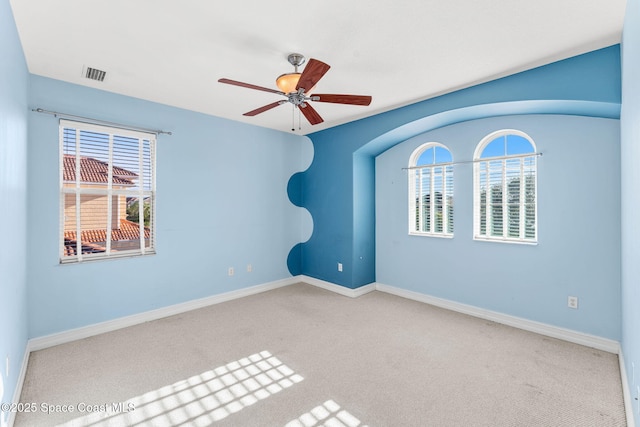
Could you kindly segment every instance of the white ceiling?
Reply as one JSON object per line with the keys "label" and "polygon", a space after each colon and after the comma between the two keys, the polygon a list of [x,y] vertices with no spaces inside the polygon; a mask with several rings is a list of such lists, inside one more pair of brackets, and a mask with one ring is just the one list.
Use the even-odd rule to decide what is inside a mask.
{"label": "white ceiling", "polygon": [[[367,107],[316,102],[312,104],[326,122],[311,127],[302,116],[302,135],[314,132],[448,92],[620,42],[626,0],[314,0],[238,0],[232,1],[186,0],[10,0],[30,73],[279,130],[291,131],[292,105],[283,105],[251,118],[241,114],[283,98],[275,94],[217,83],[223,77],[276,89],[275,77],[294,70],[285,58],[294,51],[333,66],[317,85],[315,92],[371,95],[374,101]],[[82,77],[85,66],[106,70],[107,78],[100,83]]]}

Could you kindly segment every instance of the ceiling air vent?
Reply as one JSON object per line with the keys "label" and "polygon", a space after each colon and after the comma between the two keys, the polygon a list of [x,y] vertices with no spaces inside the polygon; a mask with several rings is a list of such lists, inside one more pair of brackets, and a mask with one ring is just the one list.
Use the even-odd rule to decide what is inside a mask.
{"label": "ceiling air vent", "polygon": [[106,72],[101,70],[89,67],[86,67],[86,69],[84,77],[88,78],[89,79],[102,82],[105,78],[106,74]]}

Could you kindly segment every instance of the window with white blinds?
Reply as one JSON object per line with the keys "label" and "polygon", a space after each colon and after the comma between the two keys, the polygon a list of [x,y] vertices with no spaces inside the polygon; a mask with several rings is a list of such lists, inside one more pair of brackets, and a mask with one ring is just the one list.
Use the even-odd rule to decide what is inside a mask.
{"label": "window with white blinds", "polygon": [[142,255],[155,253],[155,135],[147,133],[69,121],[60,120],[60,259],[62,263],[126,256]]}
{"label": "window with white blinds", "polygon": [[537,243],[537,160],[536,147],[531,138],[521,131],[513,130],[502,130],[488,135],[478,145],[474,158],[474,239],[511,242]]}
{"label": "window with white blinds", "polygon": [[452,156],[449,150],[443,144],[433,142],[424,144],[416,149],[410,157],[409,170],[409,234],[418,235],[444,237],[452,237],[454,228],[453,215],[453,198],[454,192]]}

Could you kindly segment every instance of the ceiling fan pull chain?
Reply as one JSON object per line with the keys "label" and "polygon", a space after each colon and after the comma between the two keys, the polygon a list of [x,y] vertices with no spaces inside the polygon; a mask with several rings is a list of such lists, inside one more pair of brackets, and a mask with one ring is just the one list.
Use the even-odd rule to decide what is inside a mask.
{"label": "ceiling fan pull chain", "polygon": [[298,111],[299,115],[298,113],[299,130],[301,130],[301,113],[299,108],[298,107]]}
{"label": "ceiling fan pull chain", "polygon": [[294,132],[295,132],[295,105],[292,104],[292,126],[291,131]]}

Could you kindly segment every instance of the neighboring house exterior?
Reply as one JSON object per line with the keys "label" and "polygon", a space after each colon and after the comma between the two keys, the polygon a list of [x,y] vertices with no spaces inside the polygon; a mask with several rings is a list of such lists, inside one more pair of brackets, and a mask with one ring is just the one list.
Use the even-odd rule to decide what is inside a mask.
{"label": "neighboring house exterior", "polygon": [[[139,223],[127,220],[127,208],[128,204],[126,195],[112,195],[112,209],[110,217],[107,196],[99,194],[81,194],[81,208],[80,217],[82,254],[106,252],[108,222],[111,227],[111,249],[115,251],[130,249],[140,248],[140,228]],[[108,185],[108,164],[94,158],[84,156],[80,157],[80,189],[105,189]],[[64,207],[64,256],[77,256],[77,216],[75,194],[65,194]],[[114,166],[112,173],[112,189],[117,190],[124,190],[134,187],[138,175],[125,169]],[[65,154],[63,158],[63,187],[74,187],[76,178],[76,156]],[[148,241],[150,234],[149,227],[144,227],[144,238]]]}

